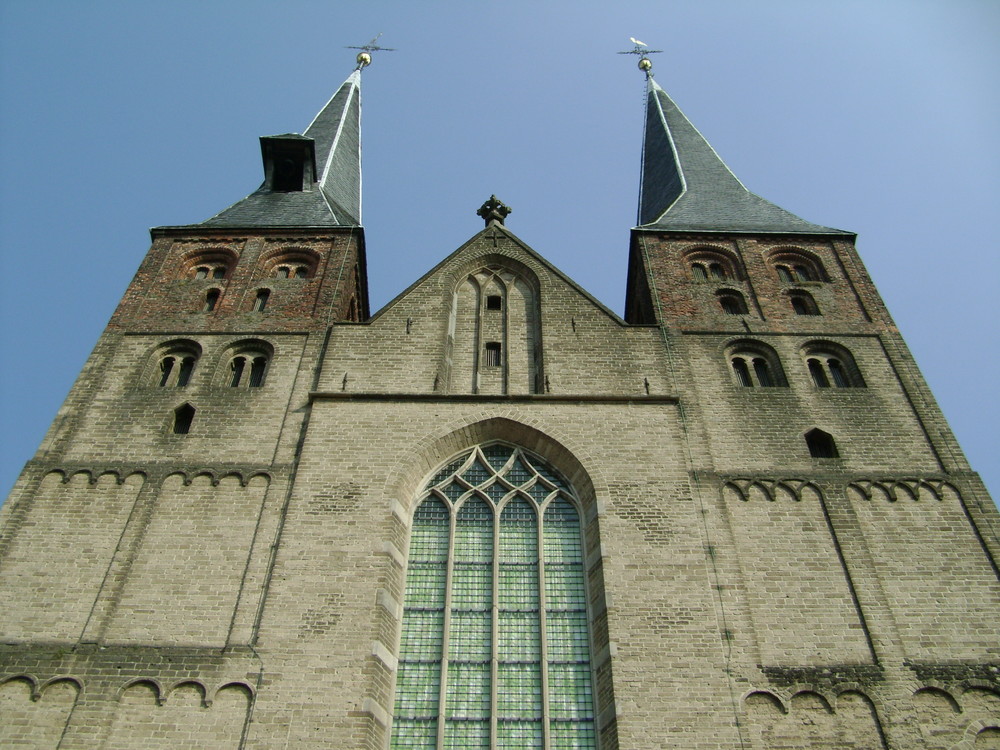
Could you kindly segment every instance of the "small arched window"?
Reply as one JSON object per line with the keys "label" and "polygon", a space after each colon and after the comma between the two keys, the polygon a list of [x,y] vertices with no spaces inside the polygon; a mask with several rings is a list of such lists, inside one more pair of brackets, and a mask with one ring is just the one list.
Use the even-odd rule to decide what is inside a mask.
{"label": "small arched window", "polygon": [[817,428],[814,428],[806,433],[804,437],[811,456],[815,458],[838,458],[839,454],[833,436]]}
{"label": "small arched window", "polygon": [[810,253],[793,249],[783,249],[770,255],[769,261],[780,281],[788,284],[821,281],[827,277],[820,261]]}
{"label": "small arched window", "polygon": [[265,384],[270,362],[273,355],[273,348],[264,340],[251,339],[236,343],[227,350],[227,355],[223,360],[225,366],[217,373],[215,381],[217,385],[223,385],[233,388],[259,388]]}
{"label": "small arched window", "polygon": [[815,386],[819,388],[857,388],[865,387],[865,382],[853,357],[846,348],[831,342],[812,342],[803,348],[807,369]]}
{"label": "small arched window", "polygon": [[254,303],[253,311],[258,312],[262,312],[266,309],[270,296],[270,290],[266,289],[261,289],[257,292]]}
{"label": "small arched window", "polygon": [[269,254],[265,256],[261,263],[261,269],[264,276],[279,279],[308,279],[314,277],[321,256],[308,248],[285,248]]}
{"label": "small arched window", "polygon": [[736,384],[745,388],[759,387],[764,388],[783,387],[787,385],[781,365],[777,355],[772,348],[758,341],[745,340],[731,345],[728,350],[729,362]]}
{"label": "small arched window", "polygon": [[685,261],[689,263],[694,280],[700,282],[710,280],[728,280],[741,278],[738,268],[738,262],[732,254],[719,248],[696,248],[684,254]]}
{"label": "small arched window", "polygon": [[161,347],[154,356],[155,366],[154,372],[150,379],[155,385],[162,388],[187,386],[190,381],[200,354],[200,348],[195,342],[187,341],[178,341]]}
{"label": "small arched window", "polygon": [[726,314],[735,315],[741,315],[749,313],[744,297],[740,292],[733,290],[721,290],[715,294],[722,309]]}
{"label": "small arched window", "polygon": [[790,303],[794,311],[797,315],[807,315],[812,316],[820,314],[819,308],[810,294],[801,290],[797,290],[789,294]]}
{"label": "small arched window", "polygon": [[183,267],[182,277],[197,280],[219,280],[227,278],[231,269],[235,266],[236,257],[230,250],[220,248],[199,251],[188,258]]}

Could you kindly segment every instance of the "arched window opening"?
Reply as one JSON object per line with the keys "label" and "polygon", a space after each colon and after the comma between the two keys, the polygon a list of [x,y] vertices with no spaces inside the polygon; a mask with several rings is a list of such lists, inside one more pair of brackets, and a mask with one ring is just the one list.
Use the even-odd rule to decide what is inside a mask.
{"label": "arched window opening", "polygon": [[313,251],[305,248],[283,248],[265,255],[261,262],[261,272],[265,276],[277,279],[307,279],[312,277],[321,257]]}
{"label": "arched window opening", "polygon": [[846,348],[832,342],[819,341],[807,344],[802,351],[806,358],[806,364],[814,384],[820,388],[828,388],[832,385],[836,388],[864,388],[866,384],[852,355]]}
{"label": "arched window opening", "polygon": [[275,270],[275,278],[288,278],[290,273],[289,267],[285,266],[278,266]]}
{"label": "arched window opening", "polygon": [[299,266],[295,268],[294,275],[295,279],[303,279],[307,277],[308,273],[308,269],[304,266]]}
{"label": "arched window opening", "polygon": [[826,277],[822,265],[817,258],[806,252],[793,249],[786,249],[771,255],[769,259],[780,281],[784,283],[799,283],[823,281]]}
{"label": "arched window opening", "polygon": [[684,252],[684,261],[690,265],[692,275],[695,281],[738,279],[742,277],[739,268],[739,263],[735,255],[721,248],[697,247]]}
{"label": "arched window opening", "polygon": [[692,266],[692,273],[695,280],[700,282],[708,280],[708,275],[705,266],[700,263],[694,263]]}
{"label": "arched window opening", "polygon": [[766,360],[759,357],[753,358],[753,367],[754,373],[758,382],[761,387],[773,387],[775,383]]}
{"label": "arched window opening", "polygon": [[790,295],[790,303],[795,313],[799,315],[819,315],[820,312],[812,296],[804,292],[798,291]]}
{"label": "arched window opening", "polygon": [[740,386],[746,388],[758,387],[763,388],[785,387],[787,384],[779,358],[774,350],[762,342],[754,340],[742,340],[734,343],[728,347],[727,354],[735,381]]}
{"label": "arched window opening", "polygon": [[502,359],[501,356],[501,344],[498,342],[489,342],[485,344],[484,359],[484,367],[497,367],[501,366]]}
{"label": "arched window opening", "polygon": [[196,342],[184,340],[167,343],[160,347],[154,354],[145,376],[146,382],[162,388],[171,387],[183,387],[189,384],[201,351]]}
{"label": "arched window opening", "polygon": [[821,363],[818,360],[810,358],[807,362],[808,369],[815,385],[820,388],[829,388],[830,384],[825,371]]}
{"label": "arched window opening", "polygon": [[267,363],[267,358],[262,356],[258,356],[253,358],[251,366],[249,381],[248,386],[252,388],[263,386],[264,382]]}
{"label": "arched window opening", "polygon": [[225,278],[226,272],[226,268],[222,266],[218,266],[213,269],[212,274],[212,278],[217,280]]}
{"label": "arched window opening", "polygon": [[183,266],[182,277],[197,280],[220,280],[226,278],[230,269],[236,262],[235,255],[224,249],[214,249],[216,250],[200,251],[186,261]]}
{"label": "arched window opening", "polygon": [[233,359],[231,363],[231,372],[230,387],[238,387],[240,384],[246,364],[246,358],[241,356]]}
{"label": "arched window opening", "polygon": [[189,404],[185,404],[174,410],[172,430],[173,434],[189,434],[195,413],[195,408]]}
{"label": "arched window opening", "polygon": [[569,485],[537,457],[508,445],[494,444],[469,451],[436,473],[419,499],[412,521],[390,748],[432,750],[438,747],[439,729],[446,748],[541,748],[547,733],[552,747],[591,750],[596,747],[587,592],[580,520],[576,499]]}
{"label": "arched window opening", "polygon": [[160,372],[159,387],[166,387],[170,381],[170,377],[172,373],[175,362],[175,358],[172,356],[166,356],[160,362]]}
{"label": "arched window opening", "polygon": [[195,359],[193,356],[187,356],[182,359],[178,372],[176,386],[181,387],[186,386],[189,382],[194,369]]}
{"label": "arched window opening", "polygon": [[811,456],[815,458],[838,458],[839,454],[833,436],[816,427],[805,434],[805,439]]}
{"label": "arched window opening", "polygon": [[203,312],[210,312],[214,311],[220,296],[220,290],[216,289],[211,289],[206,293],[205,302],[203,308]]}
{"label": "arched window opening", "polygon": [[266,289],[262,289],[257,292],[253,308],[253,311],[258,312],[262,312],[266,309],[270,295],[270,291]]}
{"label": "arched window opening", "polygon": [[195,269],[195,279],[199,280],[208,278],[209,274],[209,268],[205,266],[200,266]]}
{"label": "arched window opening", "polygon": [[737,357],[732,360],[732,367],[737,380],[742,387],[753,387],[754,383],[750,375],[749,369],[746,362],[743,358]]}
{"label": "arched window opening", "polygon": [[748,314],[748,309],[745,300],[739,292],[728,290],[716,294],[722,309],[726,314],[737,315]]}
{"label": "arched window opening", "polygon": [[717,262],[709,264],[709,271],[713,279],[726,279],[728,276],[722,264]]}

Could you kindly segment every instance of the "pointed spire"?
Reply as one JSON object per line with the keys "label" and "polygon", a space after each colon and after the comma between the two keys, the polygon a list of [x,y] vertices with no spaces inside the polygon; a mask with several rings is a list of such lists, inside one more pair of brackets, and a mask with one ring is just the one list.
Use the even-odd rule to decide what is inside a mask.
{"label": "pointed spire", "polygon": [[360,66],[350,75],[307,128],[304,135],[290,134],[262,137],[261,145],[265,176],[264,182],[258,190],[202,223],[211,226],[244,227],[284,226],[358,226],[361,222]]}
{"label": "pointed spire", "polygon": [[704,138],[651,76],[647,74],[648,90],[638,220],[640,227],[692,231],[806,233],[813,234],[848,233],[808,222],[748,191]]}

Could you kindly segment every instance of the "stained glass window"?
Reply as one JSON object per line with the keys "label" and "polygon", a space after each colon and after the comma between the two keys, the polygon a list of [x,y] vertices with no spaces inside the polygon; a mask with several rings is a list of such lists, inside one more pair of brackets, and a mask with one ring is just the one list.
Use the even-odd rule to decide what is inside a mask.
{"label": "stained glass window", "polygon": [[510,748],[519,750],[596,749],[589,626],[580,518],[574,496],[565,480],[536,457],[509,445],[496,443],[469,451],[437,472],[418,502],[412,524],[394,712],[391,748],[429,750]]}

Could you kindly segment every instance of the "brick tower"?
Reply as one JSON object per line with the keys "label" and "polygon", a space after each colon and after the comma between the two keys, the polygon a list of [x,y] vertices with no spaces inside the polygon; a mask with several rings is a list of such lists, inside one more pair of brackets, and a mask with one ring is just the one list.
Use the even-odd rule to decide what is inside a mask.
{"label": "brick tower", "polygon": [[265,182],[258,190],[201,224],[153,229],[153,245],[35,457],[27,465],[0,517],[0,745],[35,748],[516,748],[636,750],[651,748],[972,748],[1000,746],[1000,516],[962,454],[854,249],[854,234],[809,223],[747,191],[653,79],[649,77],[638,226],[632,229],[625,319],[608,310],[510,231],[507,207],[493,196],[478,210],[485,227],[374,315],[369,315],[360,186],[360,77],[367,58],[303,133],[261,138]]}

